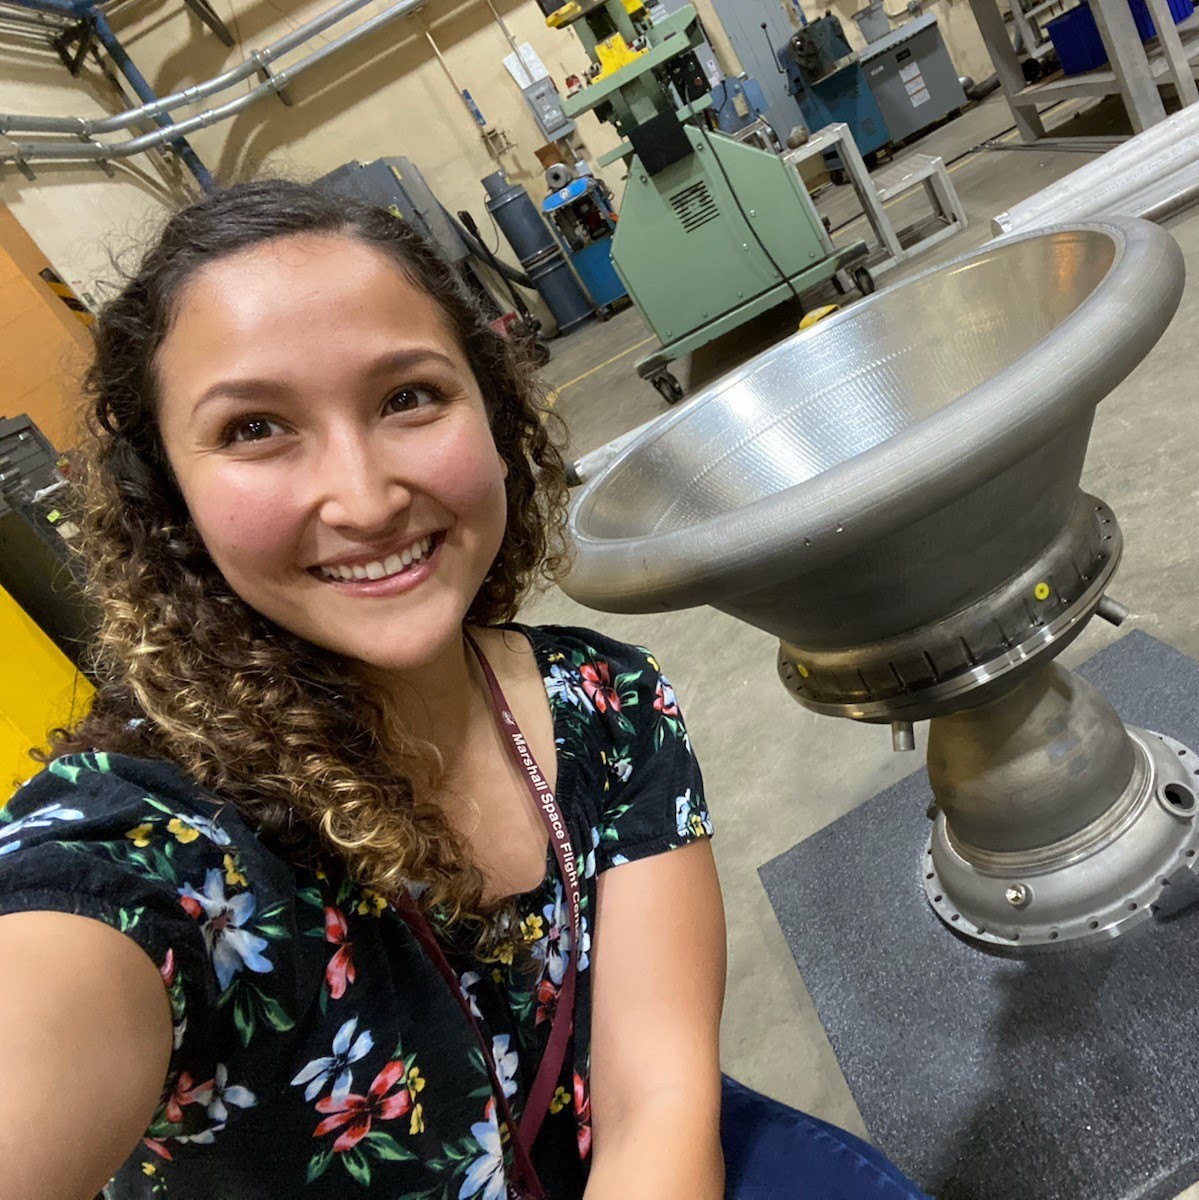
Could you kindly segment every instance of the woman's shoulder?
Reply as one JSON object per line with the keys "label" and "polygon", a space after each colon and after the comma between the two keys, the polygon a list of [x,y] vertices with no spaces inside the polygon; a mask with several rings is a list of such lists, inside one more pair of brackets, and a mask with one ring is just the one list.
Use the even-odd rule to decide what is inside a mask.
{"label": "woman's shoulder", "polygon": [[643,646],[618,640],[591,628],[553,624],[516,626],[529,638],[540,661],[547,665],[568,660],[578,665],[589,662],[601,662],[618,673],[652,673],[655,677],[660,674],[659,664],[649,650]]}
{"label": "woman's shoulder", "polygon": [[233,806],[209,795],[177,765],[164,760],[142,759],[98,750],[55,758],[20,788],[0,811],[0,858],[47,843],[68,842],[77,847],[107,843],[143,850],[160,834],[181,847],[194,845],[193,853],[215,855],[220,862],[231,846],[256,847],[256,839]]}
{"label": "woman's shoulder", "polygon": [[675,694],[653,654],[644,647],[616,640],[594,630],[571,626],[543,625],[520,627],[535,648],[551,703],[586,727],[603,730],[619,745],[649,737],[660,744],[664,719],[681,733],[683,728]]}

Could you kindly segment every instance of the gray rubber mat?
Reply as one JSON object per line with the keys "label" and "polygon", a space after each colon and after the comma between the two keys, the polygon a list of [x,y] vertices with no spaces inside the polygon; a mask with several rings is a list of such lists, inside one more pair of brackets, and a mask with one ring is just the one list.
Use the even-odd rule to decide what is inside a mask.
{"label": "gray rubber mat", "polygon": [[[953,936],[930,911],[919,882],[932,792],[922,769],[760,868],[761,877],[873,1140],[939,1200],[1170,1200],[1199,1177],[1199,907],[1147,923],[1110,943],[1016,960],[988,956]],[[1163,732],[1199,749],[1199,663],[1136,631],[1091,658],[1080,671],[1105,692],[1127,723]]]}

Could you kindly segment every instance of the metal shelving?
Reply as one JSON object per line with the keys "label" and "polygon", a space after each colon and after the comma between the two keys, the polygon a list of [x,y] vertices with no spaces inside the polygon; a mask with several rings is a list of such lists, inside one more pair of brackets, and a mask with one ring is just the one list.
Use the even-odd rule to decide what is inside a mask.
{"label": "metal shelving", "polygon": [[[1195,80],[1199,57],[1199,13],[1176,27],[1165,0],[1148,0],[1148,8],[1160,35],[1147,44],[1141,43],[1127,0],[1090,0],[1090,6],[1109,57],[1109,65],[1086,73],[1028,84],[1014,50],[997,0],[971,0],[971,6],[1010,106],[1015,124],[1026,142],[1046,136],[1038,108],[1068,97],[1118,95],[1123,99],[1134,132],[1140,132],[1166,118],[1159,87],[1167,84],[1174,87],[1184,105],[1199,101]],[[1013,9],[1013,20],[1027,42],[1028,13],[1017,18]]]}

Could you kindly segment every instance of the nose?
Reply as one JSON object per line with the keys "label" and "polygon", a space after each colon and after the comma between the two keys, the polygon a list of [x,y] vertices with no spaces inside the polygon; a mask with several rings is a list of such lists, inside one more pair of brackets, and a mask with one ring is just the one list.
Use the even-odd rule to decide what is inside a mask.
{"label": "nose", "polygon": [[371,536],[388,531],[411,503],[411,491],[395,461],[394,446],[390,454],[384,438],[361,429],[338,429],[326,439],[313,466],[313,481],[318,499],[320,519],[327,525],[363,536]]}

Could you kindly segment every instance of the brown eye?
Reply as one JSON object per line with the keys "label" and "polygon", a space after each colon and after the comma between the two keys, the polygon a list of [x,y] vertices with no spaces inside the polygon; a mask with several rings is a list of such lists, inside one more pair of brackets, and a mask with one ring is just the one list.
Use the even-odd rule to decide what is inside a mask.
{"label": "brown eye", "polygon": [[408,412],[427,407],[437,401],[437,395],[431,388],[421,387],[407,387],[401,389],[389,396],[384,405],[385,411],[391,413]]}
{"label": "brown eye", "polygon": [[236,423],[230,426],[228,432],[228,440],[232,442],[252,442],[264,440],[282,431],[282,427],[277,423],[267,418],[259,417],[252,417]]}

